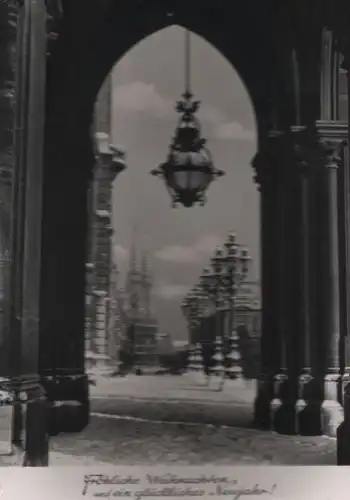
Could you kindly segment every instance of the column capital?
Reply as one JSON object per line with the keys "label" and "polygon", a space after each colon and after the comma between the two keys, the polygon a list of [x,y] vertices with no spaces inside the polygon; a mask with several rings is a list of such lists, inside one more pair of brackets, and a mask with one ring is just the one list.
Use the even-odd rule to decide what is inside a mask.
{"label": "column capital", "polygon": [[324,162],[324,166],[328,168],[338,168],[341,162],[341,152],[344,146],[348,141],[348,124],[335,121],[330,121],[318,120],[316,123],[316,129],[318,137],[318,141],[323,155]]}
{"label": "column capital", "polygon": [[348,125],[345,123],[334,121],[318,120],[313,127],[294,126],[290,128],[293,135],[293,146],[294,160],[300,169],[300,173],[304,175],[310,172],[313,167],[321,167],[337,168],[341,161],[341,152],[344,145],[348,140]]}
{"label": "column capital", "polygon": [[104,168],[108,168],[111,176],[110,181],[112,182],[116,177],[120,173],[126,169],[126,160],[125,162],[126,152],[122,148],[109,143],[109,138],[108,134],[102,133],[100,132],[95,134],[96,154],[95,152],[96,161],[101,163]]}
{"label": "column capital", "polygon": [[271,181],[274,175],[281,171],[284,164],[282,159],[286,154],[288,150],[287,145],[288,139],[288,135],[286,132],[278,130],[271,130],[261,142],[259,150],[251,161],[251,164],[255,172],[254,180],[258,185],[258,189],[261,190],[262,186]]}

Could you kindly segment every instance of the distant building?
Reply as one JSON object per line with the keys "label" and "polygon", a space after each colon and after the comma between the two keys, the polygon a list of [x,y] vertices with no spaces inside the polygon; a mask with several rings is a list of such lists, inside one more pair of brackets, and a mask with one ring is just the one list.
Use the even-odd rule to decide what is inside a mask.
{"label": "distant building", "polygon": [[[110,145],[111,127],[110,109],[111,105],[111,81],[108,77],[100,92],[95,108],[94,132],[95,148],[95,164],[92,179],[88,191],[88,216],[89,226],[86,273],[85,355],[87,368],[94,366],[107,366],[112,365],[115,357],[115,328],[114,324],[117,314],[118,302],[116,305],[114,292],[116,273],[112,259],[112,242],[113,230],[111,222],[112,212],[112,185],[118,171],[116,167],[116,158],[121,166],[124,161],[124,152]],[[113,322],[110,314],[113,308]]]}
{"label": "distant building", "polygon": [[159,354],[168,353],[174,352],[174,346],[175,342],[171,338],[170,334],[164,333],[158,333],[157,336],[157,351]]}
{"label": "distant building", "polygon": [[173,346],[175,350],[178,350],[186,348],[189,346],[189,342],[185,340],[174,340],[173,342]]}
{"label": "distant building", "polygon": [[[260,286],[258,282],[246,282],[237,295],[235,303],[235,313],[236,319],[235,321],[237,329],[243,326],[249,334],[249,337],[259,338],[261,334],[261,309]],[[200,318],[195,328],[193,328],[189,334],[189,340],[192,345],[201,340],[210,341],[215,339],[217,325],[220,324],[223,330],[227,330],[227,323],[230,310],[226,307],[222,307],[217,311],[212,307],[208,307],[205,315]]]}
{"label": "distant building", "polygon": [[[240,291],[236,299],[235,316],[236,314],[236,327],[239,338],[239,345],[243,371],[246,378],[255,378],[258,372],[260,360],[261,315],[260,285],[256,282],[247,282]],[[200,318],[195,327],[189,333],[189,340],[191,344],[202,343],[210,343],[214,342],[218,329],[228,337],[229,331],[228,321],[229,317],[229,312],[228,308],[223,307],[215,313],[212,308],[209,314]]]}

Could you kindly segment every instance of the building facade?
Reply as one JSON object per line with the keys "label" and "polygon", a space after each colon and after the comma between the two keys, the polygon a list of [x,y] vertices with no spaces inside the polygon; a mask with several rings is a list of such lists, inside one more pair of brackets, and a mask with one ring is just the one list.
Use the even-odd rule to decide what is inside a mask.
{"label": "building facade", "polygon": [[113,183],[117,174],[125,168],[125,155],[122,150],[111,145],[111,80],[108,76],[101,89],[95,107],[94,131],[95,151],[95,165],[93,170],[88,193],[88,207],[89,233],[87,253],[88,257],[86,268],[87,277],[86,302],[86,365],[110,366],[116,363],[116,329],[120,329],[121,315],[118,310],[119,304],[116,298],[117,290],[117,270],[112,255],[112,239],[113,235],[112,218],[112,195]]}

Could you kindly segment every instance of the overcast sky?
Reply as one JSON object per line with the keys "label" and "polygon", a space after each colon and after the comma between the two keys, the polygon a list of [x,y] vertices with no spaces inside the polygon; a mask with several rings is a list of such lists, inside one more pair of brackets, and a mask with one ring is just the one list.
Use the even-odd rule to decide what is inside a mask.
{"label": "overcast sky", "polygon": [[126,149],[128,169],[115,180],[113,195],[114,252],[119,268],[125,269],[132,238],[133,226],[137,227],[138,247],[148,248],[154,275],[154,307],[162,330],[170,333],[176,338],[186,338],[185,326],[180,313],[180,303],[185,293],[196,281],[202,269],[208,262],[216,245],[223,243],[229,231],[236,231],[240,243],[248,247],[254,260],[252,274],[253,280],[259,277],[259,195],[253,180],[253,173],[250,162],[256,151],[256,130],[254,112],[247,92],[234,69],[220,53],[200,37],[192,34],[192,89],[196,97],[203,102],[198,116],[201,120],[202,130],[217,167],[225,171],[227,175],[210,185],[206,207],[172,209],[169,196],[162,181],[150,175],[149,171],[165,160],[177,121],[174,104],[184,89],[184,29],[175,26],[161,31],[142,41],[118,61],[113,71],[112,133],[114,143]]}

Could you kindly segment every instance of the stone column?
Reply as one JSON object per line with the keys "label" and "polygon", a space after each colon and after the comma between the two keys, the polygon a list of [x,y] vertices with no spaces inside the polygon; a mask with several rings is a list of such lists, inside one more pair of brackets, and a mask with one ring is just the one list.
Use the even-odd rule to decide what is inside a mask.
{"label": "stone column", "polygon": [[271,429],[281,433],[294,434],[298,432],[298,426],[297,411],[300,339],[298,311],[298,303],[300,299],[300,289],[299,285],[301,272],[299,247],[300,206],[300,194],[298,182],[298,176],[293,155],[293,138],[290,130],[278,135],[273,144],[274,148],[274,166],[276,208],[273,219],[276,236],[275,244],[276,248],[275,263],[275,269],[270,272],[275,273],[276,277],[274,281],[276,301],[274,306],[276,310],[276,332],[273,340],[275,347],[274,395],[271,405],[272,414]]}
{"label": "stone column", "polygon": [[280,165],[278,161],[278,145],[282,135],[278,133],[271,133],[253,160],[253,166],[257,173],[256,178],[261,194],[261,208],[260,212],[261,222],[262,288],[262,317],[261,340],[261,373],[258,381],[257,394],[255,402],[255,423],[259,428],[272,429],[274,417],[273,412],[278,387],[281,365],[280,321],[279,296],[282,292],[279,288],[280,248],[281,241],[279,231],[279,225],[276,221],[276,217],[280,214],[278,184],[279,180],[278,169]]}
{"label": "stone column", "polygon": [[97,152],[96,159],[95,174],[93,184],[94,195],[93,198],[93,214],[92,259],[94,267],[93,278],[93,290],[95,314],[95,333],[96,337],[94,343],[100,356],[100,365],[104,366],[108,364],[109,352],[109,331],[108,327],[111,259],[112,258],[111,251],[113,230],[111,225],[112,193],[112,183],[116,177],[116,175],[125,169],[124,154],[121,150],[108,144],[109,136],[101,132],[96,134]]}
{"label": "stone column", "polygon": [[[17,213],[12,211],[17,207],[13,202],[13,185],[14,173],[19,167],[16,152],[18,148],[13,148],[16,137],[16,114],[20,108],[20,98],[19,65],[21,58],[18,54],[20,45],[18,41],[20,37],[19,14],[20,7],[17,3],[2,2],[0,6],[0,29],[1,33],[0,56],[0,104],[1,110],[0,133],[0,194],[1,198],[0,215],[1,258],[6,266],[1,269],[1,289],[0,360],[1,392],[9,390],[8,385],[9,378],[17,376],[20,370],[18,365],[20,361],[19,348],[20,332],[19,321],[15,332],[11,327],[16,319],[13,292],[15,279],[11,227],[11,223]],[[12,447],[12,442],[19,443],[21,439],[22,416],[16,409],[21,405],[14,407],[13,426],[11,420],[12,407],[4,407],[0,409],[1,427],[1,440],[6,442],[10,451]]]}
{"label": "stone column", "polygon": [[320,433],[319,400],[315,375],[315,367],[314,359],[317,348],[317,330],[315,335],[311,313],[312,303],[312,260],[312,248],[314,237],[312,230],[313,185],[313,177],[314,171],[312,163],[312,155],[309,150],[310,135],[308,128],[296,126],[292,128],[293,140],[293,160],[297,176],[297,186],[299,206],[296,211],[297,223],[297,247],[296,262],[298,269],[298,274],[296,312],[299,338],[298,347],[298,398],[296,402],[296,413],[297,417],[296,426],[297,433],[307,435]]}
{"label": "stone column", "polygon": [[318,171],[321,193],[320,201],[323,205],[323,213],[320,209],[320,214],[323,218],[320,228],[320,238],[319,242],[321,255],[319,271],[322,277],[322,308],[319,312],[322,318],[322,327],[321,338],[323,355],[324,377],[323,383],[324,393],[321,409],[321,425],[323,433],[332,436],[336,435],[337,428],[343,420],[343,412],[340,402],[341,383],[340,348],[340,335],[339,256],[338,225],[338,170],[341,160],[341,150],[347,138],[347,125],[335,122],[317,121],[316,126],[319,138],[319,144],[321,155]]}
{"label": "stone column", "polygon": [[13,278],[13,314],[11,328],[14,334],[12,342],[17,352],[13,362],[13,383],[16,396],[20,394],[23,405],[22,435],[25,454],[23,466],[48,466],[48,427],[49,407],[46,394],[42,386],[39,371],[40,343],[39,325],[40,313],[40,286],[42,263],[41,251],[42,235],[40,222],[42,218],[43,164],[46,73],[46,9],[44,0],[35,2],[28,0],[23,2],[19,14],[19,22],[17,84],[18,95],[15,145],[17,150],[17,157],[15,173],[13,180],[13,203],[14,219],[12,241],[16,272]]}
{"label": "stone column", "polygon": [[[100,359],[106,361],[108,354],[108,339],[106,334],[107,330],[108,322],[108,300],[107,293],[103,291],[99,291],[95,290],[94,293],[95,325],[95,337],[94,344],[96,349],[96,353],[100,356]],[[104,365],[103,361],[101,364]]]}
{"label": "stone column", "polygon": [[295,365],[297,361],[297,333],[295,313],[296,279],[298,271],[296,267],[296,207],[297,203],[296,174],[292,159],[292,140],[289,132],[285,132],[280,138],[280,142],[278,146],[276,162],[278,166],[276,174],[278,181],[277,192],[278,210],[275,216],[276,229],[278,233],[277,246],[278,250],[277,261],[277,284],[278,332],[278,371],[275,376],[275,398],[273,402],[273,408],[274,418],[272,428],[277,432],[290,434],[296,432],[296,374]]}

